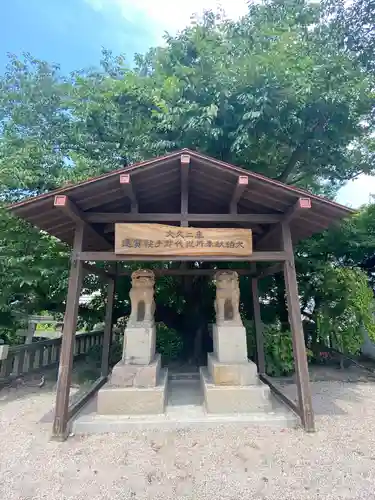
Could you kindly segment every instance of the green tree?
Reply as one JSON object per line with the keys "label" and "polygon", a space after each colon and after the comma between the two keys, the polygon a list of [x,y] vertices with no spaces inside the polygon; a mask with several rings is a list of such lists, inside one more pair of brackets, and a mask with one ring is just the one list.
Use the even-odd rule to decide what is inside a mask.
{"label": "green tree", "polygon": [[342,48],[350,54],[354,59],[358,60],[365,69],[374,73],[375,69],[375,4],[374,0],[355,0],[351,2],[347,2],[340,0],[325,0],[324,7],[324,11],[329,17],[329,22],[328,24],[335,36],[338,36]]}
{"label": "green tree", "polygon": [[[3,204],[107,171],[181,147],[189,147],[256,172],[333,197],[344,182],[364,172],[372,174],[375,168],[373,141],[373,74],[342,40],[342,31],[331,5],[318,5],[303,0],[269,1],[250,5],[247,15],[238,21],[225,20],[222,15],[210,12],[177,35],[167,36],[165,46],[151,49],[144,55],[138,55],[131,70],[123,57],[115,57],[106,50],[97,70],[80,70],[67,77],[61,75],[59,68],[26,54],[22,59],[11,55],[6,73],[0,79],[0,182]],[[1,230],[1,285],[6,290],[0,302],[6,316],[12,303],[19,301],[31,312],[41,309],[63,310],[62,298],[66,287],[67,249],[58,242],[5,215]],[[297,248],[297,260],[304,303],[320,299],[309,284],[315,280],[321,283],[323,301],[331,300],[325,292],[329,281],[322,278],[328,270],[359,266],[371,252],[371,233],[357,248],[347,240],[357,233],[363,235],[373,222],[365,211],[344,226],[340,234],[332,233],[314,238]],[[206,279],[161,279],[157,291],[157,309],[164,324],[184,332],[184,348],[191,344],[191,329],[199,329],[188,320],[196,314],[194,307],[199,303],[200,323],[207,323],[212,316],[212,292]],[[282,325],[286,324],[283,284],[278,278],[265,281],[270,299],[266,312],[270,322],[279,317]],[[119,287],[117,317],[128,312],[128,280]],[[251,317],[251,300],[247,285],[242,293],[243,313]],[[104,308],[101,295],[94,307],[85,312],[88,321]],[[86,290],[97,290],[99,281],[92,278],[84,283]],[[338,297],[346,285],[344,279],[337,284]]]}

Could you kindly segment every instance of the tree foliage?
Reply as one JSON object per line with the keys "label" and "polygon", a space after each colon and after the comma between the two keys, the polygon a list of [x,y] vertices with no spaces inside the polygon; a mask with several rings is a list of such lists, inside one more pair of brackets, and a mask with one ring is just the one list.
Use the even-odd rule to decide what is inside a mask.
{"label": "tree foliage", "polygon": [[352,2],[347,2],[340,0],[325,0],[324,10],[330,17],[330,26],[334,33],[338,38],[342,48],[349,52],[352,57],[360,62],[365,69],[374,73],[375,69],[375,4],[374,0],[356,0]]}

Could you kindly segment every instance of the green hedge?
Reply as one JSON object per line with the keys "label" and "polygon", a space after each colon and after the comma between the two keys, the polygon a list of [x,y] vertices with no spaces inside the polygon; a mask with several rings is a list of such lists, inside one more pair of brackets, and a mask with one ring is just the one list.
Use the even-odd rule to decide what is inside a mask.
{"label": "green hedge", "polygon": [[[264,325],[264,349],[265,355],[266,373],[271,376],[284,376],[291,375],[294,371],[294,364],[292,338],[290,330],[282,330],[279,322],[272,324]],[[255,329],[253,321],[244,320],[247,334],[248,354],[249,358],[256,361],[256,348]],[[310,359],[312,353],[307,349],[307,356]]]}

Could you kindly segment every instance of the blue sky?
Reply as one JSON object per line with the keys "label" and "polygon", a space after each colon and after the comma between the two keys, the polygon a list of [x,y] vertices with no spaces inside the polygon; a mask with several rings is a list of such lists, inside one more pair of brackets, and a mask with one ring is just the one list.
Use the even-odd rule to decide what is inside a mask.
{"label": "blue sky", "polygon": [[[191,0],[187,2],[180,0],[2,0],[1,10],[2,18],[2,28],[0,32],[0,72],[4,71],[7,59],[6,53],[10,52],[18,55],[24,51],[29,52],[36,57],[60,64],[63,71],[67,72],[98,64],[102,47],[113,50],[114,54],[125,53],[130,64],[135,52],[145,52],[150,46],[162,43],[162,38],[165,31],[173,33],[187,25],[193,12],[201,12],[203,8],[214,8],[220,3],[229,17],[237,17],[246,12],[246,0]],[[338,201],[356,207],[369,201],[370,193],[375,193],[375,177],[361,176],[355,181],[350,183],[341,190]]]}
{"label": "blue sky", "polygon": [[140,23],[136,14],[128,20],[122,15],[120,6],[114,2],[109,2],[106,8],[94,8],[91,3],[84,0],[4,0],[2,4],[2,28],[0,32],[0,66],[2,71],[6,62],[6,51],[18,54],[24,51],[29,52],[36,57],[61,64],[63,70],[67,72],[92,65],[98,65],[102,46],[118,52],[123,50],[131,56],[136,52],[143,52],[156,41],[148,24],[147,17]]}

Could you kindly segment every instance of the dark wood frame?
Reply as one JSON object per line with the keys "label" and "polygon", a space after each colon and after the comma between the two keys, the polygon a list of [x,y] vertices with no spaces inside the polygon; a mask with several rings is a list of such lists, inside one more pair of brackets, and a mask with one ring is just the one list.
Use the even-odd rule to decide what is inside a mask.
{"label": "dark wood frame", "polygon": [[[79,299],[83,276],[83,267],[81,261],[73,258],[71,262],[65,313],[58,375],[56,401],[55,414],[53,425],[53,436],[66,439],[69,407],[69,400],[72,370],[74,341],[76,329],[78,313]],[[73,250],[78,251],[82,248],[85,228],[85,224],[81,221],[78,221],[76,227]]]}
{"label": "dark wood frame", "polygon": [[[238,269],[239,274],[250,274],[252,294],[253,298],[258,370],[260,378],[271,387],[272,391],[285,402],[299,415],[306,431],[314,431],[314,417],[312,407],[306,351],[302,326],[290,225],[295,215],[311,207],[311,199],[301,197],[282,214],[248,214],[238,213],[238,205],[242,196],[248,185],[249,179],[243,175],[239,175],[228,204],[227,214],[203,214],[189,213],[189,181],[190,155],[182,154],[180,158],[181,174],[181,200],[180,213],[139,213],[139,209],[136,190],[132,182],[131,174],[119,174],[119,182],[126,198],[130,200],[130,212],[118,213],[82,212],[66,194],[55,196],[54,208],[64,211],[76,225],[72,255],[61,352],[53,430],[53,436],[59,440],[67,437],[69,420],[104,383],[107,379],[109,367],[109,356],[112,333],[112,312],[114,300],[116,276],[128,274],[128,271],[117,273],[97,266],[91,262],[103,261],[110,262],[129,261],[176,261],[184,263],[192,261],[231,262],[235,261],[242,262],[246,261],[254,263],[251,269]],[[256,249],[246,260],[242,257],[216,257],[203,255],[196,257],[148,257],[117,255],[105,234],[112,232],[114,223],[127,221],[142,222],[177,222],[182,226],[202,222],[218,223],[229,222],[241,227],[250,223],[255,224],[270,225],[269,229],[263,230]],[[73,344],[77,320],[79,296],[84,272],[94,273],[106,280],[108,284],[101,368],[101,376],[78,402],[69,407],[69,391],[71,379],[73,352]],[[265,361],[263,341],[263,330],[258,288],[258,280],[282,271],[284,275],[289,319],[292,335],[298,397],[297,405],[287,397],[265,372]],[[179,270],[161,268],[156,270],[157,275],[209,275],[215,270],[189,269],[183,264]],[[101,251],[84,251],[84,232],[91,232]],[[267,250],[267,242],[274,239],[281,233],[281,248],[277,250]],[[256,262],[274,262],[257,274]],[[107,224],[102,233],[91,224]]]}
{"label": "dark wood frame", "polygon": [[[271,266],[252,279],[252,292],[254,312],[254,320],[256,336],[257,356],[259,377],[263,382],[268,384],[273,392],[299,416],[303,426],[307,432],[315,432],[314,414],[312,404],[307,357],[301,316],[292,240],[290,226],[291,215],[301,208],[299,199],[298,206],[292,208],[281,223],[281,244],[287,256],[282,269],[279,264]],[[289,322],[291,330],[298,397],[297,405],[282,391],[282,387],[273,381],[265,372],[265,363],[263,330],[258,289],[258,279],[280,272],[283,268],[284,274]],[[310,208],[307,203],[303,208]],[[305,200],[301,203],[305,204]]]}

